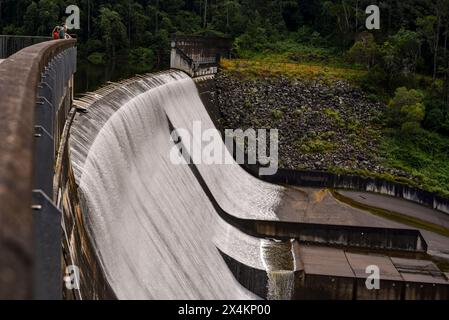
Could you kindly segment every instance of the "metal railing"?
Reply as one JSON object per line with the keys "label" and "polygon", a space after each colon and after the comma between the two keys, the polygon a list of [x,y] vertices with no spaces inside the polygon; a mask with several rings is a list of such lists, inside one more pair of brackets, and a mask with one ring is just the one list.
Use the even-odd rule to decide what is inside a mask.
{"label": "metal railing", "polygon": [[[77,49],[73,47],[65,50],[54,57],[45,68],[42,74],[37,95],[35,118],[35,144],[33,174],[33,208],[35,212],[34,226],[36,241],[35,245],[37,254],[36,263],[35,298],[54,299],[60,299],[62,295],[61,254],[61,243],[62,239],[61,218],[62,213],[59,207],[55,205],[54,184],[55,164],[64,127],[72,102],[72,95],[73,85],[72,76],[76,71]],[[35,206],[41,206],[40,210]]]}
{"label": "metal railing", "polygon": [[51,37],[28,36],[6,35],[0,35],[0,59],[5,59],[19,51],[25,48],[35,44],[51,40]]}

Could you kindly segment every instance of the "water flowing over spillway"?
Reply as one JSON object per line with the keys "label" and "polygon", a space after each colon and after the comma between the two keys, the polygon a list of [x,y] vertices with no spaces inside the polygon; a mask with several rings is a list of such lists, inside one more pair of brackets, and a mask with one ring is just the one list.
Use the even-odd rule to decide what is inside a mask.
{"label": "water flowing over spillway", "polygon": [[[237,217],[253,219],[258,219],[277,220],[277,216],[275,212],[280,203],[283,188],[263,182],[251,176],[238,165],[234,162],[227,165],[210,165],[202,163],[198,160],[198,169],[209,188],[220,205],[225,211]],[[165,105],[165,110],[168,116],[175,128],[185,128],[193,137],[192,126],[192,121],[199,121],[203,132],[210,129],[216,129],[199,97],[196,87],[193,81],[189,77],[185,77],[178,81],[179,87],[175,88],[181,92],[175,93],[173,86],[168,90],[173,95],[178,94],[184,99],[178,103],[169,103]],[[192,149],[203,149],[195,145],[200,141],[192,141],[193,145]],[[227,153],[232,158],[225,146],[222,144],[223,153]]]}
{"label": "water flowing over spillway", "polygon": [[[86,224],[107,278],[117,297],[123,299],[243,299],[256,297],[237,282],[221,256],[217,248],[234,259],[256,269],[265,270],[265,263],[260,255],[266,244],[241,232],[223,221],[218,215],[188,165],[174,165],[169,158],[175,144],[170,138],[169,121],[177,128],[190,129],[193,120],[201,120],[204,129],[213,127],[192,80],[181,72],[167,72],[158,75],[148,76],[122,83],[86,97],[82,101],[89,105],[89,114],[77,117],[71,131],[70,141],[72,164],[82,200]],[[199,165],[198,170],[220,205],[229,213],[244,218],[277,219],[275,212],[280,200],[282,188],[259,181],[249,175],[237,164],[222,166]]]}

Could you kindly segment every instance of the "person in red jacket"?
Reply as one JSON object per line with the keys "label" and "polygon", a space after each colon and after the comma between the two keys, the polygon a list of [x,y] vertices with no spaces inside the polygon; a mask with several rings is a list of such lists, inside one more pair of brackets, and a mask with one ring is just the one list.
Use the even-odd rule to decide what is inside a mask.
{"label": "person in red jacket", "polygon": [[52,34],[54,40],[58,40],[59,38],[59,31],[60,27],[58,26],[57,26],[53,29]]}

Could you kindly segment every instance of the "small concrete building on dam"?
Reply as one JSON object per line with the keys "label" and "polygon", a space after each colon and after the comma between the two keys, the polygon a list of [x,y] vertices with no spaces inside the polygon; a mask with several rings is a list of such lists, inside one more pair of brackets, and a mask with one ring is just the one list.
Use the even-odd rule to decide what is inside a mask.
{"label": "small concrete building on dam", "polygon": [[[74,98],[74,75],[77,70],[77,40],[19,39],[9,36],[0,36],[0,113],[0,231],[0,299],[159,299],[386,300],[445,300],[449,298],[449,236],[449,200],[417,188],[376,178],[320,172],[297,171],[281,168],[273,175],[262,175],[260,164],[206,164],[196,152],[189,153],[188,141],[181,133],[194,138],[193,122],[201,123],[201,132],[222,132],[219,119],[221,113],[216,103],[215,77],[222,57],[230,58],[229,39],[174,35],[171,45],[171,69],[162,72],[141,75],[106,85],[95,91]],[[229,148],[221,138],[214,146],[233,159],[239,143]],[[399,219],[389,219],[381,211],[423,222],[412,226]],[[208,142],[193,140],[193,144],[201,150]],[[173,154],[179,155],[179,163],[173,163]]]}

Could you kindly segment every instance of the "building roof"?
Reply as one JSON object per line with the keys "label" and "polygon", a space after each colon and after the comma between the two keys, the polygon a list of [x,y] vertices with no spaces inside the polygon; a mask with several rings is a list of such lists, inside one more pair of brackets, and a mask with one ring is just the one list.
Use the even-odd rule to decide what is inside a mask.
{"label": "building roof", "polygon": [[300,247],[299,254],[304,267],[305,274],[322,275],[344,277],[355,277],[354,273],[351,268],[342,249],[314,246],[307,246],[305,245]]}
{"label": "building roof", "polygon": [[403,279],[408,282],[424,283],[439,284],[444,284],[449,285],[449,282],[446,277],[438,268],[432,261],[411,259],[397,258],[391,258],[392,261],[395,267],[400,273]]}
{"label": "building roof", "polygon": [[379,267],[380,277],[381,280],[402,281],[402,277],[391,261],[390,257],[382,255],[366,254],[362,254],[346,252],[346,256],[350,265],[352,268],[357,278],[366,278],[371,274],[366,272],[367,271],[367,267],[373,265]]}
{"label": "building roof", "polygon": [[295,258],[303,267],[306,275],[314,275],[344,277],[366,279],[370,274],[366,272],[368,266],[374,265],[379,267],[380,275],[381,280],[394,281],[401,281],[425,284],[438,284],[449,285],[449,274],[442,273],[439,269],[432,261],[415,259],[396,258],[378,254],[356,253],[337,248],[309,245],[300,245],[295,252]]}

